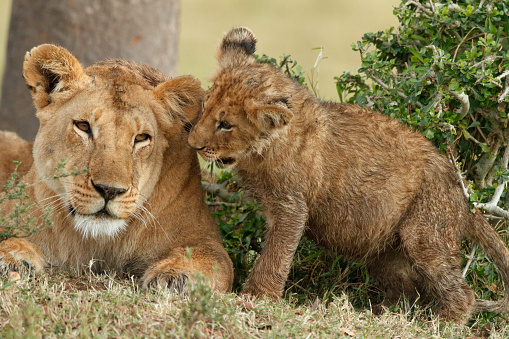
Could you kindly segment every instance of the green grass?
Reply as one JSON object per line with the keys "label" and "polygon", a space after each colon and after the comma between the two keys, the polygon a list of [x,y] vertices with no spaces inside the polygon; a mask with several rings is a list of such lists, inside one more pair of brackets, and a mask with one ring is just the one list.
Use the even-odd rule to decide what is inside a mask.
{"label": "green grass", "polygon": [[[408,310],[388,311],[376,317],[367,309],[355,309],[350,303],[347,295],[342,294],[335,296],[328,302],[316,301],[312,303],[298,304],[293,297],[276,302],[266,299],[248,300],[233,294],[212,294],[206,284],[196,284],[188,297],[175,296],[164,290],[140,291],[134,281],[106,275],[98,275],[88,272],[81,274],[64,273],[55,271],[30,278],[23,278],[15,283],[5,284],[0,289],[0,337],[5,338],[57,338],[180,337],[207,338],[211,337],[254,338],[292,337],[297,338],[342,337],[371,338],[464,338],[468,336],[481,336],[482,327],[475,321],[468,326],[463,327],[448,323],[443,323],[423,311],[414,309]],[[506,338],[509,334],[509,325],[501,321],[490,325],[491,338]]]}

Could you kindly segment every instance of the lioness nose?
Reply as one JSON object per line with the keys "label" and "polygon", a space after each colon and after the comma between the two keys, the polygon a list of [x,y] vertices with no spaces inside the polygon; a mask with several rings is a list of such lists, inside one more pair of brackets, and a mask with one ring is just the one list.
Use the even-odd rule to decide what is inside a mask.
{"label": "lioness nose", "polygon": [[117,196],[127,191],[126,189],[122,188],[113,187],[99,184],[92,183],[97,192],[108,202],[108,201],[113,199]]}

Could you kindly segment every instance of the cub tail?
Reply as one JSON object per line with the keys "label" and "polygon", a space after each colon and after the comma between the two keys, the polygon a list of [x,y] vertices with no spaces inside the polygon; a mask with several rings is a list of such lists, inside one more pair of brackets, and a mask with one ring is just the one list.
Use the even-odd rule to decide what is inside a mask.
{"label": "cub tail", "polygon": [[506,243],[502,239],[495,229],[488,223],[480,211],[477,210],[475,214],[471,214],[471,221],[467,231],[467,236],[479,244],[486,254],[493,260],[499,271],[502,277],[505,287],[504,297],[502,299],[495,301],[482,300],[478,299],[475,304],[475,312],[490,312],[494,313],[509,312],[509,250]]}

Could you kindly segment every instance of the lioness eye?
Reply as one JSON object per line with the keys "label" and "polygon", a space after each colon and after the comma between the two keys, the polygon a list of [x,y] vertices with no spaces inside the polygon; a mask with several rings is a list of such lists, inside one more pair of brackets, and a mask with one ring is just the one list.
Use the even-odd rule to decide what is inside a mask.
{"label": "lioness eye", "polygon": [[88,122],[84,121],[78,121],[74,123],[77,128],[84,132],[89,133],[90,131],[90,126]]}
{"label": "lioness eye", "polygon": [[232,129],[234,127],[231,124],[225,121],[220,121],[217,127],[218,130],[224,130],[228,131]]}
{"label": "lioness eye", "polygon": [[135,143],[136,143],[148,140],[150,139],[150,136],[148,134],[144,133],[136,135],[135,139]]}

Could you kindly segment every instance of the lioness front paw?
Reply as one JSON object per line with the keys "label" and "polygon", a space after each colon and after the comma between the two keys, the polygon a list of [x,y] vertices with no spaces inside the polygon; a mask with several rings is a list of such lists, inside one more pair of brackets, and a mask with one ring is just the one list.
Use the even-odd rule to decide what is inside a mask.
{"label": "lioness front paw", "polygon": [[184,271],[178,271],[174,269],[169,269],[165,270],[164,268],[155,266],[148,269],[144,275],[141,280],[142,288],[146,289],[151,288],[159,288],[163,287],[168,288],[169,291],[176,294],[186,294],[189,292],[188,287],[189,276],[188,272]]}
{"label": "lioness front paw", "polygon": [[10,238],[0,243],[0,276],[7,277],[10,272],[17,272],[26,274],[30,272],[36,273],[40,273],[46,264],[43,254],[36,245],[22,238]]}

